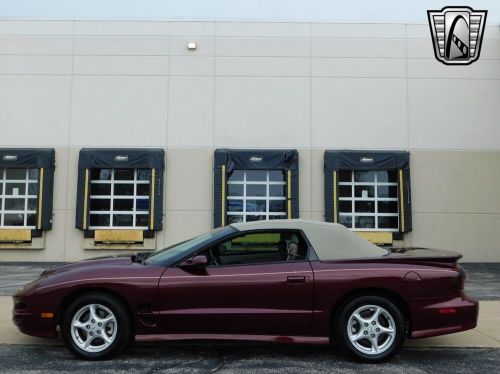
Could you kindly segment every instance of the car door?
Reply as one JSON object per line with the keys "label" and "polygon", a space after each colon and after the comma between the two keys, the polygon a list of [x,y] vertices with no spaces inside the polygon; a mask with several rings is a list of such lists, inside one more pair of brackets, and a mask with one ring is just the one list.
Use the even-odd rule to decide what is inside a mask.
{"label": "car door", "polygon": [[[163,333],[255,334],[274,335],[304,335],[308,334],[312,317],[313,303],[313,274],[311,266],[307,259],[307,245],[301,234],[287,231],[261,231],[248,234],[240,234],[203,252],[213,261],[210,265],[201,269],[187,269],[176,266],[166,270],[159,281],[159,327]],[[287,247],[297,246],[296,241],[300,241],[302,256],[290,256],[287,251]],[[296,239],[286,241],[286,238]]]}

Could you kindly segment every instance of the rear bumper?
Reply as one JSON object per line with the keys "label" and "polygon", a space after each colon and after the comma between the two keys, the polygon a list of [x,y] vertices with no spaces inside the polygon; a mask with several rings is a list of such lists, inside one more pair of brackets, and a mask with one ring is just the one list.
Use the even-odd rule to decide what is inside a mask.
{"label": "rear bumper", "polygon": [[412,318],[412,324],[410,334],[410,338],[422,338],[448,334],[476,328],[479,309],[479,302],[462,294],[462,296],[446,300],[416,300],[411,302]]}

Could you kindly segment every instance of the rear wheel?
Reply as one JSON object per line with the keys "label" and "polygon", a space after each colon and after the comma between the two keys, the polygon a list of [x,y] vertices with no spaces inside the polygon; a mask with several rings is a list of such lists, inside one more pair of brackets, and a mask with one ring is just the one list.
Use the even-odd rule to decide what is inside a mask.
{"label": "rear wheel", "polygon": [[339,318],[336,324],[336,336],[340,345],[349,353],[357,359],[361,361],[374,363],[386,361],[397,353],[400,349],[404,341],[405,335],[405,324],[403,315],[397,306],[392,302],[385,298],[377,296],[364,296],[353,300],[346,304],[340,313]]}
{"label": "rear wheel", "polygon": [[127,311],[122,302],[114,296],[102,293],[91,293],[82,296],[70,304],[64,317],[62,325],[62,334],[66,345],[72,353],[81,358],[91,360],[95,360],[107,358],[122,351],[128,344],[131,333],[129,318]]}

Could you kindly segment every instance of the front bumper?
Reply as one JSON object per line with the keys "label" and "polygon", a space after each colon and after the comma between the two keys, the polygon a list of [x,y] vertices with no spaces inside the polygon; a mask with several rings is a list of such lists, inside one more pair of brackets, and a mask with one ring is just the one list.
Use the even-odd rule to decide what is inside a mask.
{"label": "front bumper", "polygon": [[31,304],[16,294],[13,298],[13,302],[12,321],[22,333],[33,336],[45,338],[57,338],[56,325],[57,327],[55,316],[52,318],[42,318],[41,311],[36,310]]}
{"label": "front bumper", "polygon": [[479,309],[479,302],[464,295],[452,299],[442,300],[415,300],[410,303],[410,308],[412,312],[412,322],[410,332],[410,338],[422,338],[448,334],[476,328]]}

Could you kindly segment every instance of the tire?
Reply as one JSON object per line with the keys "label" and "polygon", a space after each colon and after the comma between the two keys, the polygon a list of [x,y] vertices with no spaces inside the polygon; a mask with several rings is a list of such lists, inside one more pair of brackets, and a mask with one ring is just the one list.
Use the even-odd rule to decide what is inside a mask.
{"label": "tire", "polygon": [[75,356],[88,360],[98,360],[110,358],[115,355],[123,351],[127,346],[130,340],[131,334],[131,326],[130,317],[126,308],[120,300],[115,296],[100,292],[86,294],[78,298],[72,302],[64,313],[63,320],[61,327],[63,339],[66,346]]}
{"label": "tire", "polygon": [[338,345],[358,361],[369,363],[378,363],[386,361],[398,353],[404,342],[406,333],[405,328],[405,318],[397,306],[392,302],[386,298],[378,296],[361,296],[346,303],[340,312],[336,321],[334,335]]}

